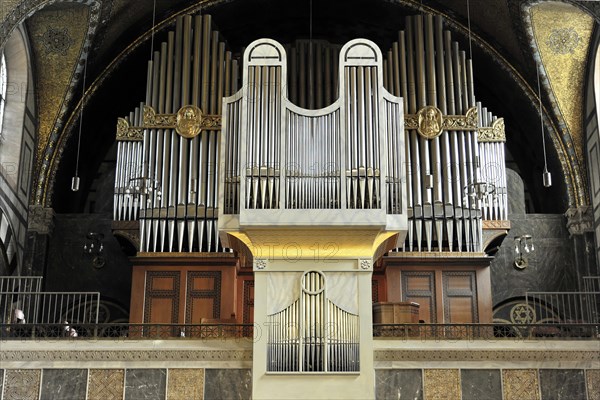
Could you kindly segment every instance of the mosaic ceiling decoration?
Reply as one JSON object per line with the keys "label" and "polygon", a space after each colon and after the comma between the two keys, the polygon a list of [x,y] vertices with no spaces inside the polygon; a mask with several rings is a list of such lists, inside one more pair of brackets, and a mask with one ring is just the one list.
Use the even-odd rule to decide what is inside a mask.
{"label": "mosaic ceiling decoration", "polygon": [[577,161],[577,166],[583,173],[584,169],[583,161],[584,143],[583,120],[584,84],[589,48],[595,19],[587,13],[570,4],[557,2],[544,2],[533,6],[529,9],[535,49],[543,68],[542,81],[551,98],[553,110],[559,122],[559,127],[565,134],[570,136],[572,142],[566,141],[567,150]]}
{"label": "mosaic ceiling decoration", "polygon": [[36,74],[36,92],[38,96],[38,112],[39,118],[37,160],[41,162],[44,150],[47,146],[63,104],[80,59],[88,28],[89,10],[88,6],[74,6],[67,9],[50,9],[39,11],[29,19],[27,25],[33,50]]}

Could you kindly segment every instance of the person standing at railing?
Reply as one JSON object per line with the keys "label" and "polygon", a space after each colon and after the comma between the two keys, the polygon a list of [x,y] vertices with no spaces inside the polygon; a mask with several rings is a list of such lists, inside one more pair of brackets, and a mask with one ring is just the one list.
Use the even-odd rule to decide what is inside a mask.
{"label": "person standing at railing", "polygon": [[66,319],[64,322],[65,326],[64,330],[65,334],[65,336],[70,337],[78,337],[78,334],[75,328],[69,326],[69,323]]}
{"label": "person standing at railing", "polygon": [[14,309],[11,323],[14,324],[25,324],[26,322],[24,312],[20,309]]}

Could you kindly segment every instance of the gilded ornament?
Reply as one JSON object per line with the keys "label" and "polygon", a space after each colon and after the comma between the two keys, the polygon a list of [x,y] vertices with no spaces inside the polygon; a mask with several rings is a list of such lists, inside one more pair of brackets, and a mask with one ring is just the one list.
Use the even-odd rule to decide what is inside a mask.
{"label": "gilded ornament", "polygon": [[74,39],[70,36],[67,28],[61,29],[48,28],[44,34],[42,40],[43,45],[48,53],[54,53],[62,55],[67,55],[67,50],[75,43]]}
{"label": "gilded ornament", "polygon": [[117,126],[116,141],[139,141],[143,140],[143,127],[131,127],[126,119],[122,118],[118,118],[117,122]]}
{"label": "gilded ornament", "polygon": [[477,107],[470,108],[465,115],[443,115],[441,111],[437,107],[431,106],[422,107],[416,114],[409,114],[405,115],[405,129],[416,129],[420,135],[427,139],[432,139],[440,135],[444,130],[449,131],[454,131],[458,130],[467,131],[472,131],[477,129]]}
{"label": "gilded ornament", "polygon": [[505,131],[505,126],[503,118],[499,118],[493,123],[491,127],[483,127],[479,128],[478,133],[478,142],[506,142]]}
{"label": "gilded ornament", "polygon": [[196,136],[203,130],[221,130],[221,115],[203,115],[201,110],[197,107],[193,105],[187,105],[180,108],[176,114],[157,114],[153,108],[146,105],[143,109],[143,128],[154,129],[174,129],[183,137],[188,138],[192,138]]}
{"label": "gilded ornament", "polygon": [[420,135],[427,139],[431,139],[439,136],[442,132],[442,128],[443,116],[441,111],[437,107],[431,106],[427,106],[420,109],[417,114],[418,127],[417,130]]}
{"label": "gilded ornament", "polygon": [[191,105],[186,105],[188,106],[181,107],[177,113],[175,130],[176,129],[177,133],[186,138],[192,138],[196,136],[200,133],[201,129],[202,116],[202,112],[197,106]]}
{"label": "gilded ornament", "polygon": [[580,41],[579,34],[571,27],[569,28],[553,29],[547,40],[547,44],[550,48],[555,54],[573,54]]}

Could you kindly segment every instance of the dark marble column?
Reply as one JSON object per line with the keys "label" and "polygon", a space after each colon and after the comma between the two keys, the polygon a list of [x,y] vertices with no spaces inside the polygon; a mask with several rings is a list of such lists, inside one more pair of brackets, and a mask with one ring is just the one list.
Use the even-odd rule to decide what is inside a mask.
{"label": "dark marble column", "polygon": [[[567,227],[573,242],[574,252],[574,264],[581,283],[584,276],[598,276],[600,271],[596,258],[594,245],[593,228],[594,224],[592,210],[590,206],[571,207],[565,214],[567,218]],[[581,286],[580,290],[585,289]]]}
{"label": "dark marble column", "polygon": [[125,379],[125,400],[164,400],[166,396],[166,369],[127,369]]}
{"label": "dark marble column", "polygon": [[44,369],[42,373],[42,385],[40,398],[46,400],[84,399],[86,398],[87,375],[87,370],[83,369]]}
{"label": "dark marble column", "polygon": [[461,372],[461,380],[462,400],[502,400],[502,388],[500,372],[499,370],[476,369],[463,369]]}
{"label": "dark marble column", "polygon": [[250,369],[205,369],[204,400],[240,399],[238,400],[251,399],[252,395],[252,373]]}
{"label": "dark marble column", "polygon": [[49,239],[52,234],[54,226],[54,211],[50,208],[45,208],[39,205],[33,205],[29,207],[28,222],[28,227],[23,264],[22,275],[29,276],[45,276]]}
{"label": "dark marble column", "polygon": [[389,399],[406,399],[423,400],[422,371],[417,369],[379,369],[375,371],[376,382],[375,387],[376,395],[376,399],[380,400]]}
{"label": "dark marble column", "polygon": [[539,371],[542,400],[586,400],[586,388],[583,370],[570,370],[548,369],[541,369]]}

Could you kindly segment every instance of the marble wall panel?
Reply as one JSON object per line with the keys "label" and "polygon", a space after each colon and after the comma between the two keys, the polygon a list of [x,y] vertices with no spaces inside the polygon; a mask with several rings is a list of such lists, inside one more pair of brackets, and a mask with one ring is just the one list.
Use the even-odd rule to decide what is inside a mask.
{"label": "marble wall panel", "polygon": [[[573,243],[566,228],[566,220],[563,215],[539,214],[526,214],[522,216],[511,216],[511,229],[495,256],[490,268],[491,276],[493,303],[497,304],[508,299],[518,297],[524,297],[527,291],[571,291],[578,290],[579,285],[573,251]],[[536,250],[528,256],[529,266],[523,270],[516,269],[513,264],[515,259],[514,246],[514,237],[525,234],[532,235]]]}
{"label": "marble wall panel", "polygon": [[[47,266],[47,271],[44,278],[44,284],[47,291],[77,291],[93,289],[102,293],[101,300],[110,299],[127,310],[130,302],[131,284],[131,264],[111,230],[112,214],[104,214],[57,214],[54,220],[55,225],[53,234],[50,239]],[[106,261],[105,265],[99,269],[94,268],[92,264],[93,257],[85,254],[82,249],[86,235],[90,232],[95,232],[103,234],[104,257]],[[100,313],[100,323],[118,320],[128,320],[128,315],[119,313],[117,308],[109,307],[108,312]],[[75,275],[72,271],[79,271]]]}
{"label": "marble wall panel", "polygon": [[542,400],[586,400],[586,390],[585,379],[583,370],[569,369],[539,369],[539,375]]}
{"label": "marble wall panel", "polygon": [[588,400],[600,400],[600,369],[595,369],[591,370],[585,370],[586,377],[587,387]]}
{"label": "marble wall panel", "polygon": [[85,369],[44,369],[42,375],[42,384],[40,398],[46,400],[84,399],[86,397],[87,375],[88,371]]}
{"label": "marble wall panel", "polygon": [[523,181],[517,172],[511,169],[507,168],[506,171],[507,184],[508,206],[508,210],[509,218],[514,215],[524,215],[526,211],[525,202],[524,189],[524,185]]}
{"label": "marble wall panel", "polygon": [[166,369],[127,369],[125,373],[125,393],[124,400],[164,400],[166,393]]}
{"label": "marble wall panel", "polygon": [[122,400],[123,398],[125,371],[121,369],[90,369],[89,373],[88,388],[88,399],[91,400],[99,399],[106,400]]}
{"label": "marble wall panel", "polygon": [[462,400],[502,400],[502,388],[500,370],[474,369],[463,369],[461,372],[461,378]]}
{"label": "marble wall panel", "polygon": [[250,399],[252,394],[252,374],[250,369],[205,369],[204,394],[204,399],[208,400],[237,399]]}
{"label": "marble wall panel", "polygon": [[202,400],[204,393],[204,369],[169,369],[168,371],[167,400]]}
{"label": "marble wall panel", "polygon": [[424,399],[423,398],[422,371],[417,369],[400,369],[396,370],[380,369],[375,371],[376,385],[376,399],[381,400],[395,398],[404,398],[418,400]]}
{"label": "marble wall panel", "polygon": [[461,399],[461,386],[460,371],[457,369],[426,369],[424,372],[424,400],[436,400],[457,399]]}
{"label": "marble wall panel", "polygon": [[37,370],[7,369],[5,374],[4,390],[2,400],[38,400],[39,395],[41,376],[41,370]]}
{"label": "marble wall panel", "polygon": [[534,369],[508,369],[502,371],[504,400],[540,400],[538,375],[538,371]]}

